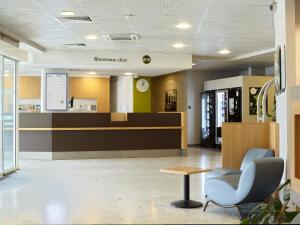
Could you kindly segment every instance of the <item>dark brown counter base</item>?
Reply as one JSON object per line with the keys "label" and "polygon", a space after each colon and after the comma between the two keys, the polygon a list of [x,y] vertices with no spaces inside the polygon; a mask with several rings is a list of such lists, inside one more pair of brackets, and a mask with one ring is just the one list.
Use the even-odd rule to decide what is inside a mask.
{"label": "dark brown counter base", "polygon": [[107,131],[88,131],[85,130],[81,131],[20,131],[20,152],[66,152],[89,151],[106,151],[111,149],[115,151],[126,150],[134,150],[138,151],[140,150],[163,149],[181,149],[181,130],[129,130]]}
{"label": "dark brown counter base", "polygon": [[112,151],[88,151],[80,152],[82,151],[72,152],[20,152],[20,159],[28,159],[35,160],[33,159],[46,160],[65,160],[88,159],[102,159],[125,158],[150,158],[159,157],[184,156],[188,155],[186,150],[171,149],[155,150],[140,150],[138,151],[134,150]]}
{"label": "dark brown counter base", "polygon": [[111,121],[111,114],[105,113],[93,113],[89,114],[79,113],[26,113],[20,113],[20,120],[19,136],[20,156],[21,159],[84,159],[109,158],[144,157],[153,157],[176,156],[184,155],[182,149],[186,149],[186,134],[185,117],[184,113],[128,113],[126,121]]}

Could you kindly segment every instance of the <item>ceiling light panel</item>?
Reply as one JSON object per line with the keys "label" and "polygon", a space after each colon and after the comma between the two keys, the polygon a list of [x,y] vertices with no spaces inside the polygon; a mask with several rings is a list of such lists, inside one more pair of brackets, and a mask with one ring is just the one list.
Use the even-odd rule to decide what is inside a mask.
{"label": "ceiling light panel", "polygon": [[63,16],[73,16],[76,14],[72,11],[66,10],[68,11],[62,11],[61,14]]}
{"label": "ceiling light panel", "polygon": [[179,43],[181,42],[173,44],[173,47],[176,48],[183,48],[187,46],[183,43]]}
{"label": "ceiling light panel", "polygon": [[188,29],[192,27],[192,25],[188,23],[180,23],[175,26],[179,29]]}
{"label": "ceiling light panel", "polygon": [[227,49],[223,49],[218,52],[223,55],[227,55],[231,53],[231,51]]}

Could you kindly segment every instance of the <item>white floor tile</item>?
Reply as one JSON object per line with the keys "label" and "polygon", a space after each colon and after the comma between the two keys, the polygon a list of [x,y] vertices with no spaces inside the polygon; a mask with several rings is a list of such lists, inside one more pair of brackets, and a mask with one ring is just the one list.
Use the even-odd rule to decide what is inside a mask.
{"label": "white floor tile", "polygon": [[[222,209],[211,206],[205,214],[202,209],[191,209],[187,210],[172,208],[169,203],[182,198],[183,193],[183,176],[160,173],[159,169],[175,166],[195,166],[207,168],[220,167],[220,153],[212,151],[207,151],[194,148],[190,150],[189,157],[152,158],[142,159],[115,159],[93,160],[47,161],[21,161],[21,170],[14,174],[0,181],[0,225],[41,224],[207,224],[239,223],[234,210]],[[192,175],[191,180],[191,199],[204,202],[203,183],[204,175]]]}

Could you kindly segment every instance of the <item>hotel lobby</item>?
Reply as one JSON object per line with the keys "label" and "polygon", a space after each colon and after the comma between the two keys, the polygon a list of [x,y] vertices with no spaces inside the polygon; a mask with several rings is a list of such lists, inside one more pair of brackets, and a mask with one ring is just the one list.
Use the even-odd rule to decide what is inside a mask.
{"label": "hotel lobby", "polygon": [[300,0],[108,0],[29,0],[11,0],[0,3],[0,119],[0,225],[158,224],[298,224],[300,220],[300,168],[298,164],[300,148],[299,136],[300,130],[300,68],[297,63],[300,56]]}

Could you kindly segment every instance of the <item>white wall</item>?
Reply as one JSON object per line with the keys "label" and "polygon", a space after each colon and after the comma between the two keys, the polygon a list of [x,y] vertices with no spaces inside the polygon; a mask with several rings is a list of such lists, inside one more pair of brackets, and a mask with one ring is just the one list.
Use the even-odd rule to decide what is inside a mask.
{"label": "white wall", "polygon": [[111,77],[111,82],[110,80],[111,88],[110,86],[111,100],[111,112],[133,112],[133,77],[131,76],[118,76],[116,77]]}
{"label": "white wall", "polygon": [[187,104],[188,110],[187,108],[188,130],[188,143],[189,145],[200,144],[200,140],[201,120],[201,94],[204,90],[204,84],[205,78],[206,80],[209,75],[209,73],[200,71],[188,71],[187,74]]}
{"label": "white wall", "polygon": [[296,48],[295,43],[295,0],[278,0],[277,3],[277,9],[274,15],[275,29],[275,49],[279,46],[283,47],[284,45],[286,48],[286,68],[287,88],[286,92],[277,97],[277,120],[279,124],[280,130],[280,156],[286,160],[286,167],[287,169],[285,174],[289,177],[290,161],[290,153],[291,143],[290,139],[291,133],[291,114],[290,110],[291,104],[291,89],[296,83],[296,75],[295,48]]}
{"label": "white wall", "polygon": [[269,66],[271,67],[266,67],[265,70],[265,75],[268,76],[274,76],[274,66]]}
{"label": "white wall", "polygon": [[[296,62],[300,62],[300,24],[297,24],[296,29]],[[296,63],[296,84],[299,85],[300,85],[300,63]]]}
{"label": "white wall", "polygon": [[205,91],[214,90],[222,89],[233,88],[242,87],[243,85],[243,76],[235,76],[237,77],[232,77],[221,79],[214,80],[208,81],[207,80],[204,84],[204,89]]}

